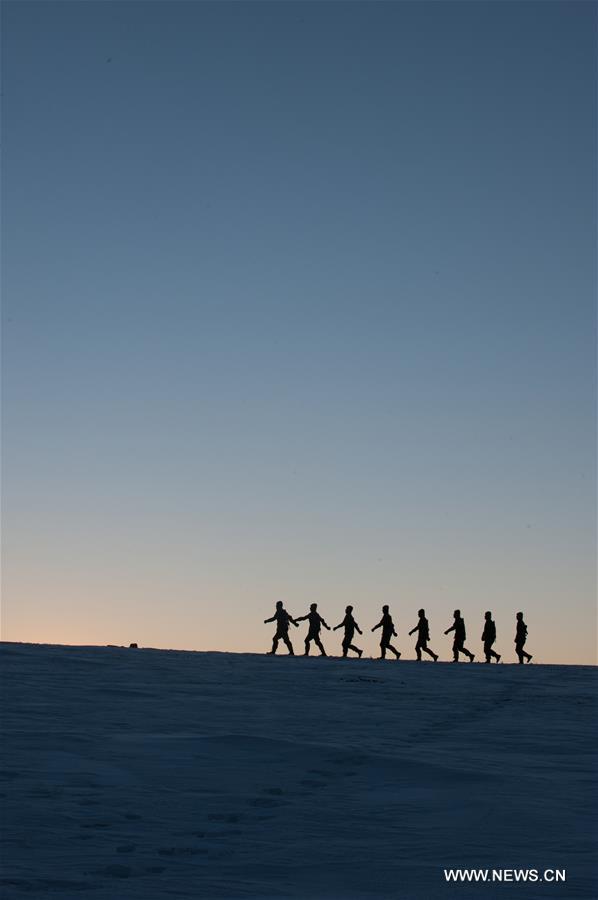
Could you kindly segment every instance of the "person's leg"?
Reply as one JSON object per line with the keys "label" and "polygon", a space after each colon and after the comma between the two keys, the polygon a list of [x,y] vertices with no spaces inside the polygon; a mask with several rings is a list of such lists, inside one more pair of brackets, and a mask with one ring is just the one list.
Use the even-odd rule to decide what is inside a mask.
{"label": "person's leg", "polygon": [[468,650],[464,646],[461,648],[461,652],[462,652],[467,656],[468,656],[470,662],[471,662],[475,659],[475,655]]}
{"label": "person's leg", "polygon": [[326,656],[327,655],[324,648],[320,638],[321,637],[317,636],[314,639],[316,644],[320,650],[322,656]]}
{"label": "person's leg", "polygon": [[424,644],[418,640],[415,646],[415,649],[417,661],[421,661],[421,650],[424,649],[425,651],[425,644]]}
{"label": "person's leg", "polygon": [[459,661],[459,649],[460,649],[459,645],[457,641],[455,641],[453,645],[453,662],[458,663]]}
{"label": "person's leg", "polygon": [[395,647],[389,643],[388,647],[395,655],[396,659],[399,659],[401,655],[402,654],[398,651],[397,651]]}
{"label": "person's leg", "polygon": [[532,658],[532,656],[523,649],[526,642],[525,638],[520,645],[521,659],[522,663],[524,658],[529,662]]}
{"label": "person's leg", "polygon": [[522,645],[516,643],[515,647],[516,653],[518,658],[519,664],[523,664],[524,660],[523,658],[524,654],[523,652]]}
{"label": "person's leg", "polygon": [[348,648],[352,650],[356,653],[361,657],[363,651],[359,648],[352,644],[350,644]]}
{"label": "person's leg", "polygon": [[272,644],[272,648],[270,652],[270,654],[275,655],[278,647],[278,637],[274,636]]}
{"label": "person's leg", "polygon": [[288,649],[289,653],[289,655],[294,655],[294,652],[293,647],[287,633],[283,636],[283,640]]}
{"label": "person's leg", "polygon": [[422,650],[432,658],[436,661],[438,657],[434,652],[426,646],[421,648],[423,649]]}
{"label": "person's leg", "polygon": [[386,643],[382,642],[381,641],[380,648],[380,657],[381,659],[385,659],[386,655],[386,647],[387,647]]}
{"label": "person's leg", "polygon": [[492,644],[488,641],[484,641],[484,648],[485,662],[489,665],[491,662],[491,656],[492,652],[491,648]]}
{"label": "person's leg", "polygon": [[305,640],[305,650],[304,655],[309,655],[310,651],[310,644],[311,638],[308,636]]}
{"label": "person's leg", "polygon": [[344,639],[342,645],[342,657],[345,658],[347,657],[348,651],[351,647],[350,643],[348,643],[346,639]]}

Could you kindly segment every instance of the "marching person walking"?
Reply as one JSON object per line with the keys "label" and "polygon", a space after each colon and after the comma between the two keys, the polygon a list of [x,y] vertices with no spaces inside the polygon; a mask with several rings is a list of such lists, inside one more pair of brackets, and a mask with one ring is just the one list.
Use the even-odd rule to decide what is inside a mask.
{"label": "marching person walking", "polygon": [[277,625],[277,629],[273,639],[272,648],[267,655],[272,655],[276,654],[279,640],[283,640],[289,651],[289,655],[294,655],[294,651],[288,635],[289,624],[291,623],[297,627],[297,623],[283,607],[282,601],[277,601],[275,613],[271,618],[264,620],[264,624],[276,621]]}
{"label": "marching person walking", "polygon": [[462,653],[468,657],[471,663],[476,656],[465,648],[464,644],[466,637],[466,633],[464,620],[461,616],[460,610],[454,610],[454,624],[443,633],[447,635],[454,630],[453,655],[453,662],[459,662],[459,653]]}
{"label": "marching person walking", "polygon": [[486,659],[486,663],[491,663],[492,658],[496,659],[497,664],[502,657],[492,649],[494,643],[496,639],[496,626],[493,620],[491,611],[487,611],[485,614],[485,618],[484,627],[481,639],[484,643],[484,652]]}
{"label": "marching person walking", "polygon": [[524,663],[524,657],[529,663],[533,657],[525,651],[523,649],[527,639],[527,626],[523,619],[523,613],[519,611],[516,615],[516,626],[515,647],[520,665]]}
{"label": "marching person walking", "polygon": [[308,634],[305,640],[305,651],[304,655],[309,655],[311,641],[314,641],[320,650],[322,657],[327,655],[320,639],[320,633],[322,624],[327,630],[331,630],[330,628],[317,611],[317,604],[313,602],[310,606],[310,612],[304,616],[296,618],[297,623],[302,621],[309,620]]}
{"label": "marching person walking", "polygon": [[346,607],[344,619],[340,624],[334,627],[334,631],[344,626],[345,631],[342,644],[342,656],[347,658],[348,650],[353,650],[361,657],[363,652],[361,649],[353,645],[352,642],[355,630],[360,634],[363,634],[353,616],[353,606],[350,605]]}
{"label": "marching person walking", "polygon": [[381,653],[379,658],[384,659],[386,655],[386,649],[390,650],[394,653],[397,660],[402,656],[390,642],[392,636],[398,636],[394,626],[393,621],[389,613],[389,606],[385,604],[382,608],[383,615],[381,621],[371,629],[373,633],[377,628],[382,628],[382,632],[380,646]]}
{"label": "marching person walking", "polygon": [[411,635],[417,631],[418,636],[415,648],[417,660],[421,662],[421,655],[422,651],[432,657],[435,662],[438,660],[438,655],[427,647],[427,643],[430,638],[428,621],[425,615],[425,610],[421,608],[418,612],[419,619],[418,624],[408,633]]}

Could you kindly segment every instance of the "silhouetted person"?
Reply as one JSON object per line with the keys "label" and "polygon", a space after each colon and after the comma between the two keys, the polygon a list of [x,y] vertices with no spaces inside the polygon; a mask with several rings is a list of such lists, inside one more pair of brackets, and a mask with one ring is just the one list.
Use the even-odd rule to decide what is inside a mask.
{"label": "silhouetted person", "polygon": [[330,628],[317,611],[317,604],[314,603],[310,605],[310,612],[304,616],[296,618],[296,622],[307,620],[309,621],[309,627],[307,636],[305,640],[305,656],[309,655],[311,641],[313,640],[320,650],[322,657],[327,655],[320,639],[320,632],[322,624],[328,631]]}
{"label": "silhouetted person", "polygon": [[276,654],[279,640],[283,640],[289,651],[289,655],[294,655],[294,651],[288,636],[289,623],[291,623],[297,627],[297,623],[283,607],[282,601],[277,601],[276,606],[276,610],[272,618],[264,620],[264,624],[276,621],[277,625],[277,629],[273,639],[272,648],[268,655]]}
{"label": "silhouetted person", "polygon": [[354,650],[361,658],[363,651],[352,644],[355,629],[360,635],[362,632],[352,615],[353,606],[348,605],[345,611],[345,617],[341,623],[333,628],[334,631],[344,626],[345,631],[342,646],[342,656],[347,658],[348,650]]}
{"label": "silhouetted person", "polygon": [[533,657],[525,651],[523,649],[527,639],[527,627],[523,619],[523,613],[519,611],[516,615],[516,626],[515,647],[518,658],[520,664],[524,664],[524,657],[529,663]]}
{"label": "silhouetted person", "polygon": [[401,655],[390,642],[392,636],[398,637],[392,619],[389,613],[389,606],[385,604],[382,608],[383,615],[381,620],[377,625],[372,628],[372,632],[382,627],[382,632],[380,644],[381,653],[380,658],[385,659],[387,649],[391,650],[395,655],[396,659],[399,659]]}
{"label": "silhouetted person", "polygon": [[460,610],[454,610],[454,624],[443,633],[447,635],[454,630],[453,655],[453,662],[459,662],[459,653],[462,653],[468,657],[470,662],[474,661],[475,655],[471,653],[464,646],[466,635],[464,619],[461,617]]}
{"label": "silhouetted person", "polygon": [[409,632],[409,636],[418,631],[418,637],[415,648],[418,661],[421,661],[421,653],[422,651],[432,657],[435,662],[439,656],[427,647],[427,643],[430,638],[428,621],[425,615],[425,610],[421,608],[418,612],[419,619],[418,624]]}
{"label": "silhouetted person", "polygon": [[496,638],[496,628],[495,623],[492,619],[492,614],[490,610],[485,613],[485,618],[484,627],[481,639],[484,643],[484,652],[486,660],[486,663],[491,663],[492,658],[496,659],[497,664],[500,660],[501,656],[495,652],[492,648]]}

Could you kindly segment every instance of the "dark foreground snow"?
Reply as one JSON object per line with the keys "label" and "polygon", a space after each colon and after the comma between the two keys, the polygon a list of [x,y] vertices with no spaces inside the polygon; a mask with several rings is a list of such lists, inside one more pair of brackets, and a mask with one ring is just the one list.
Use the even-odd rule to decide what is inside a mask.
{"label": "dark foreground snow", "polygon": [[[574,667],[385,662],[102,648],[82,648],[3,644],[3,662],[2,897],[110,900],[169,898],[297,898],[313,900],[476,898],[598,898],[596,850],[596,668]],[[446,885],[444,867],[567,869],[567,883]]]}

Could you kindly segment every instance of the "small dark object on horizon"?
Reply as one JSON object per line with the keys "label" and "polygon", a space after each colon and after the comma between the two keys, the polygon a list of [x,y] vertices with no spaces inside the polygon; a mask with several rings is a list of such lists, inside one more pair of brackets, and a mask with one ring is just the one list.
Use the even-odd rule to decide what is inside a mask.
{"label": "small dark object on horizon", "polygon": [[132,643],[129,645],[129,649],[138,649],[138,644],[136,643]]}

